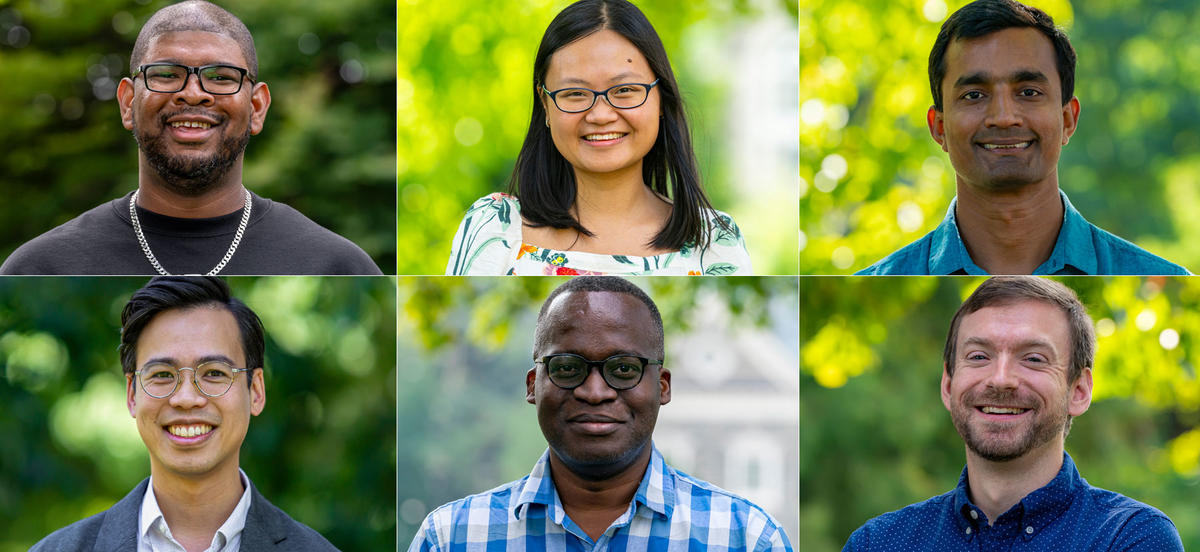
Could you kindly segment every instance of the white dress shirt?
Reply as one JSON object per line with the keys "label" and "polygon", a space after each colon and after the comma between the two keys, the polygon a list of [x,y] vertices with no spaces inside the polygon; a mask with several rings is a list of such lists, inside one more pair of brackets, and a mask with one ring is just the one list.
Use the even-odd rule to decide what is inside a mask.
{"label": "white dress shirt", "polygon": [[[153,479],[151,478],[142,502],[139,517],[138,552],[186,552],[185,548],[174,538],[163,516],[154,493]],[[213,537],[211,544],[204,552],[238,552],[251,500],[249,479],[239,468],[239,474],[244,491],[235,508]]]}

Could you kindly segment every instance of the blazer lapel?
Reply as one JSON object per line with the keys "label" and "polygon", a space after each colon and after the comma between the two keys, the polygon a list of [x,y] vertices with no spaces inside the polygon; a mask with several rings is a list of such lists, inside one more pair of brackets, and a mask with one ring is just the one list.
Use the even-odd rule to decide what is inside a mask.
{"label": "blazer lapel", "polygon": [[97,535],[93,550],[97,552],[137,552],[137,545],[138,523],[141,505],[150,479],[146,478],[127,495],[107,511]]}
{"label": "blazer lapel", "polygon": [[272,505],[258,492],[256,487],[251,483],[251,500],[244,529],[243,528],[240,550],[247,552],[256,552],[262,550],[275,550],[277,546],[287,538],[287,528],[286,519],[281,517],[282,513]]}

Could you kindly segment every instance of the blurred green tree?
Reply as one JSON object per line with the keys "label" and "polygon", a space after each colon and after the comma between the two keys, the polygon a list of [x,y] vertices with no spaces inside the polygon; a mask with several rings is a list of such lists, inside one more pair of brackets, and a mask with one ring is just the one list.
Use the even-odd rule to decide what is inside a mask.
{"label": "blurred green tree", "polygon": [[[541,37],[550,22],[571,0],[524,1],[502,0],[485,4],[399,0],[397,93],[398,115],[398,230],[400,274],[443,274],[454,234],[470,203],[489,193],[504,190],[528,127],[533,98],[532,63]],[[715,207],[731,214],[743,231],[757,274],[796,274],[798,263],[796,236],[794,134],[795,106],[791,80],[740,83],[737,62],[760,66],[762,76],[790,74],[795,53],[791,38],[797,6],[794,0],[736,1],[649,0],[637,2],[662,38],[683,92],[705,188]],[[764,170],[743,173],[744,155],[737,152],[738,132],[765,133],[781,123],[787,169],[777,174]],[[763,52],[743,52],[745,59],[734,58],[754,31],[782,36],[785,66]],[[744,105],[747,87],[777,86],[782,105]]]}
{"label": "blurred green tree", "polygon": [[[268,402],[263,414],[253,419],[241,455],[241,466],[267,499],[345,550],[389,550],[396,538],[395,482],[395,281],[391,278],[227,278],[236,294],[262,317],[267,335],[265,369]],[[120,311],[132,292],[147,282],[144,278],[2,278],[0,286],[0,405],[0,552],[23,551],[54,530],[110,507],[149,473],[148,455],[125,405],[125,384],[117,354]]]}
{"label": "blurred green tree", "polygon": [[[800,548],[816,552],[839,550],[852,531],[870,518],[951,490],[964,464],[964,446],[940,400],[941,355],[953,313],[981,280],[976,278],[886,277],[807,277],[801,279],[801,343]],[[1200,385],[1195,372],[1200,353],[1200,283],[1191,278],[1076,277],[1057,279],[1076,291],[1095,323],[1098,341],[1092,406],[1073,426],[1066,445],[1087,481],[1153,505],[1171,516],[1188,548],[1200,547],[1200,525],[1194,517],[1195,487],[1199,483]]]}
{"label": "blurred green tree", "polygon": [[[273,100],[263,133],[249,140],[243,181],[254,192],[292,206],[322,225],[358,243],[388,275],[395,272],[394,189],[395,161],[394,135],[395,19],[391,4],[368,0],[322,1],[274,0],[229,6],[254,34],[262,81],[269,83]],[[7,257],[17,246],[99,204],[134,189],[137,182],[137,145],[120,123],[115,97],[116,82],[129,74],[129,57],[139,29],[153,12],[169,3],[162,0],[68,0],[49,2],[22,0],[0,3],[0,120],[7,121],[0,131],[0,194],[9,199],[0,204],[0,257]]]}
{"label": "blurred green tree", "polygon": [[[845,274],[860,270],[929,232],[942,220],[955,190],[955,174],[947,157],[929,135],[924,115],[932,102],[927,73],[928,54],[944,19],[967,0],[857,0],[850,2],[816,0],[803,3],[800,13],[801,274]],[[1194,100],[1200,92],[1200,72],[1192,61],[1200,52],[1200,38],[1190,31],[1200,17],[1200,5],[1186,0],[1092,1],[1075,5],[1066,0],[1035,0],[1028,2],[1047,11],[1066,31],[1077,53],[1076,94],[1082,106],[1078,130],[1064,150],[1059,164],[1059,184],[1088,221],[1186,267],[1200,267],[1200,244],[1187,238],[1200,230],[1193,212],[1200,203],[1197,187],[1200,176],[1200,107]]]}

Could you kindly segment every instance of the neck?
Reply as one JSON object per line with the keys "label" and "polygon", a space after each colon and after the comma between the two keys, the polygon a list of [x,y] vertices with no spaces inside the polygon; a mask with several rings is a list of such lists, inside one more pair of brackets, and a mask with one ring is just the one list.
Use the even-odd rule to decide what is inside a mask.
{"label": "neck", "polygon": [[172,533],[180,543],[194,542],[204,544],[200,549],[206,548],[217,531],[233,512],[244,491],[236,461],[230,464],[230,468],[220,468],[218,472],[195,478],[152,469],[154,492],[159,507]]}
{"label": "neck", "polygon": [[610,227],[627,228],[633,223],[649,222],[654,224],[656,229],[662,226],[663,211],[669,216],[671,205],[643,183],[640,163],[617,173],[595,174],[576,171],[576,198],[573,208],[580,223],[590,229]]}
{"label": "neck", "polygon": [[959,232],[973,261],[990,274],[1030,274],[1049,257],[1053,250],[1063,222],[1064,207],[1060,198],[1056,178],[1026,186],[1017,190],[1001,192],[984,190],[968,184],[958,177],[956,216]]}
{"label": "neck", "polygon": [[196,195],[182,194],[175,190],[142,159],[139,165],[139,184],[138,205],[144,209],[163,215],[179,218],[210,218],[226,215],[242,209],[245,203],[245,189],[242,184],[242,166],[240,158],[220,180]]}
{"label": "neck", "polygon": [[1002,462],[995,462],[984,459],[967,449],[967,472],[970,498],[985,514],[990,525],[1027,495],[1052,481],[1063,465],[1063,436],[1056,439],[1013,460]]}
{"label": "neck", "polygon": [[631,464],[610,477],[595,479],[583,477],[573,471],[551,449],[550,456],[550,474],[560,499],[568,515],[595,540],[628,508],[634,497],[649,464],[651,446],[647,445],[644,451]]}

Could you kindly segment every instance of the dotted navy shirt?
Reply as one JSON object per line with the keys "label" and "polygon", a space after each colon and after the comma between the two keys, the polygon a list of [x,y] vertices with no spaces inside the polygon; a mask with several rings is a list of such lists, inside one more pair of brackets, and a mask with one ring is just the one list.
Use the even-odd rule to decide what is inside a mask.
{"label": "dotted navy shirt", "polygon": [[1049,551],[1058,552],[1111,551],[1183,552],[1183,546],[1175,526],[1167,516],[1157,509],[1119,494],[1089,485],[1080,475],[1070,456],[1064,452],[1063,465],[1055,478],[1045,486],[1027,495],[989,526],[984,512],[972,503],[968,496],[967,472],[964,467],[957,486],[953,491],[872,519],[854,532],[842,552],[887,551]]}

